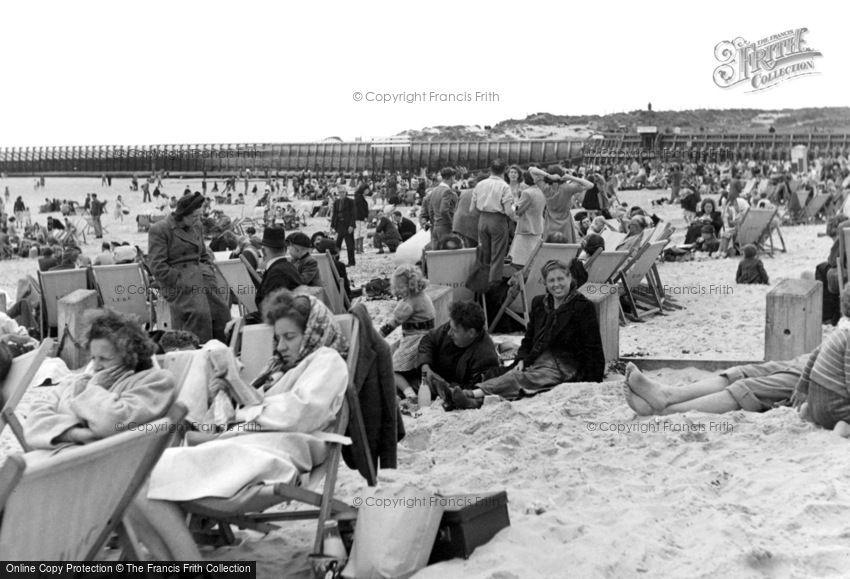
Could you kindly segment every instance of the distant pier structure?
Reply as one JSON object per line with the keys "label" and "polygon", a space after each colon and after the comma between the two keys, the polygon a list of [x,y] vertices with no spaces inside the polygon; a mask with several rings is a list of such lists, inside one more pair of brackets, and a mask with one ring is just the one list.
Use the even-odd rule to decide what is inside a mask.
{"label": "distant pier structure", "polygon": [[806,146],[809,158],[850,154],[850,137],[846,134],[812,133],[805,134],[751,133],[662,133],[655,127],[639,127],[635,133],[602,133],[587,139],[488,141],[414,141],[403,138],[392,138],[384,141],[259,144],[227,144],[112,146],[15,147],[0,149],[0,172],[9,175],[100,175],[106,173],[114,175],[164,171],[174,174],[232,174],[248,170],[255,174],[308,170],[321,172],[404,171],[436,170],[444,166],[460,166],[472,170],[486,169],[491,160],[498,158],[517,165],[587,162],[601,164],[630,160],[717,161],[749,159],[762,160],[789,160],[794,147]]}

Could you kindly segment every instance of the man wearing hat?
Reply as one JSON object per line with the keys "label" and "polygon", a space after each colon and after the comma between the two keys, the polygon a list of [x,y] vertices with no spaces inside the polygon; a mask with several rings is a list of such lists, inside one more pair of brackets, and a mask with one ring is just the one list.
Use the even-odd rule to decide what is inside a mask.
{"label": "man wearing hat", "polygon": [[169,304],[172,318],[172,329],[190,331],[198,337],[200,344],[214,338],[225,342],[224,330],[226,323],[230,320],[229,287],[220,287],[212,265],[214,257],[204,243],[203,230],[200,219],[205,199],[199,192],[180,198],[173,213],[150,227],[148,249],[150,267],[164,297]]}
{"label": "man wearing hat", "polygon": [[331,221],[331,227],[337,234],[336,245],[341,249],[343,240],[345,241],[349,266],[355,266],[355,242],[354,238],[356,210],[354,201],[348,197],[346,187],[342,184],[338,189],[338,198],[333,205]]}
{"label": "man wearing hat", "polygon": [[288,252],[294,266],[300,276],[302,283],[309,286],[323,286],[318,267],[318,263],[311,253],[312,244],[310,238],[302,232],[298,231],[289,235],[286,239],[288,247]]}
{"label": "man wearing hat", "polygon": [[266,227],[263,233],[262,243],[265,267],[261,283],[257,289],[255,303],[259,309],[264,298],[276,289],[283,288],[292,290],[302,284],[302,280],[295,266],[286,259],[286,238],[284,229],[277,227]]}

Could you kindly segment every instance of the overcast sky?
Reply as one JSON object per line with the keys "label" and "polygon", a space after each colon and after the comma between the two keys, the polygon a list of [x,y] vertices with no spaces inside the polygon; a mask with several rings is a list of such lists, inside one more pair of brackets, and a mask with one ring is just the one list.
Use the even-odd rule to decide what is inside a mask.
{"label": "overcast sky", "polygon": [[[0,146],[317,141],[327,137],[380,137],[432,125],[489,124],[538,112],[561,114],[601,114],[645,108],[649,101],[655,110],[706,108],[770,108],[849,105],[850,99],[850,50],[841,3],[786,1],[759,3],[717,0],[702,3],[662,2],[485,2],[431,0],[419,3],[369,0],[301,3],[237,1],[55,2],[20,1],[3,4],[0,37]],[[805,26],[807,46],[824,54],[815,60],[817,75],[795,79],[765,91],[749,93],[742,86],[722,90],[713,83],[716,44],[739,37],[752,41]],[[426,102],[394,103],[367,102],[384,93],[422,93]],[[468,93],[473,102],[433,102],[442,93]]]}

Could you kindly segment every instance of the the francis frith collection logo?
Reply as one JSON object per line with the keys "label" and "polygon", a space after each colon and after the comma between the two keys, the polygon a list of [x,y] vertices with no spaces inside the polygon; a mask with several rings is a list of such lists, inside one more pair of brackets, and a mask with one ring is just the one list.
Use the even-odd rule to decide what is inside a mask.
{"label": "the francis frith collection logo", "polygon": [[821,52],[808,47],[806,41],[807,28],[798,28],[769,36],[755,42],[750,42],[740,37],[733,40],[720,42],[715,48],[715,58],[721,63],[714,71],[714,81],[720,88],[731,88],[741,85],[750,87],[747,93],[771,88],[784,81],[818,73],[815,69],[815,59],[823,56]]}

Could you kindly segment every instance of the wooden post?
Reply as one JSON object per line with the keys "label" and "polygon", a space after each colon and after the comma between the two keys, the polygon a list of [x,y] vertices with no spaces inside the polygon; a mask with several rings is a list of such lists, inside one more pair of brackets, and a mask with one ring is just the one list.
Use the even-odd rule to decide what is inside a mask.
{"label": "wooden post", "polygon": [[597,316],[603,348],[606,363],[619,359],[619,297],[618,292],[619,286],[615,284],[608,284],[586,283],[579,288],[579,292],[592,302]]}
{"label": "wooden post", "polygon": [[785,279],[767,293],[765,336],[765,360],[788,360],[814,349],[822,342],[822,284],[816,281],[800,279]]}
{"label": "wooden post", "polygon": [[88,310],[97,308],[98,304],[97,294],[96,290],[88,290],[78,289],[58,300],[58,316],[59,342],[61,350],[60,358],[65,362],[69,369],[74,370],[84,366],[87,362],[87,351],[83,343],[83,337],[85,330],[85,324],[83,318],[83,313]]}

